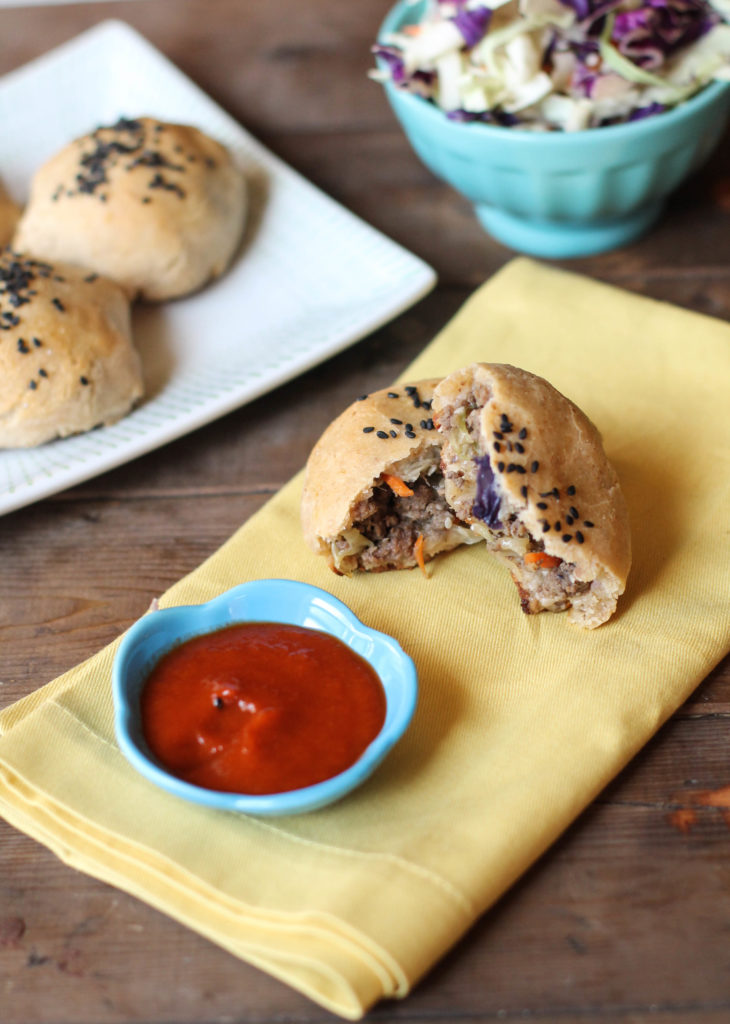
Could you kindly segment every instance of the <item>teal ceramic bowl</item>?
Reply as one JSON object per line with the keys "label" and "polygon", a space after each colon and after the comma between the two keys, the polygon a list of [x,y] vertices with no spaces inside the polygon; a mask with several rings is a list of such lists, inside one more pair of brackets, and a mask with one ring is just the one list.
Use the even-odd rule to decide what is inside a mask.
{"label": "teal ceramic bowl", "polygon": [[[730,83],[713,83],[675,109],[630,123],[569,133],[538,133],[477,123],[463,123],[451,120],[434,105],[387,82],[384,86],[391,106],[415,152],[426,166],[436,175],[470,200],[483,227],[497,240],[518,251],[546,258],[583,257],[622,246],[644,234],[658,218],[668,195],[706,160],[724,133],[730,110]],[[385,18],[378,39],[421,19],[423,5],[400,0]]]}
{"label": "teal ceramic bowl", "polygon": [[[264,579],[243,584],[202,605],[174,607],[150,612],[132,626],[120,644],[114,661],[112,681],[116,737],[122,752],[133,767],[151,782],[177,796],[211,808],[266,816],[295,814],[317,809],[340,799],[364,782],[375,770],[408,727],[417,703],[417,673],[413,662],[393,638],[364,625],[347,606],[323,590],[301,582],[283,579]],[[170,773],[150,754],[141,729],[140,694],[152,668],[165,653],[187,639],[233,624],[247,621],[288,623],[323,631],[337,637],[372,665],[382,683],[386,698],[386,716],[381,731],[352,766],[336,776],[315,785],[283,793],[255,795],[213,791],[184,782]]]}

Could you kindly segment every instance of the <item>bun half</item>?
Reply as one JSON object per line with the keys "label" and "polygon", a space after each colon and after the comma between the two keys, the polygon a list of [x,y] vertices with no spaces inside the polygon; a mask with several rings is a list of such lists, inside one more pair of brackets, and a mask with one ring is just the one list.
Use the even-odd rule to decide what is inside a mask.
{"label": "bun half", "polygon": [[323,554],[336,573],[349,574],[357,570],[374,571],[413,567],[441,552],[480,538],[458,521],[444,499],[444,482],[441,470],[441,439],[432,421],[431,404],[436,380],[427,380],[377,391],[352,403],[326,430],[313,449],[306,466],[301,515],[305,540],[316,553]]}
{"label": "bun half", "polygon": [[507,364],[474,364],[446,377],[434,391],[433,415],[443,440],[442,458],[446,499],[457,515],[485,538],[488,548],[506,563],[518,588],[524,612],[569,610],[569,619],[590,629],[611,617],[625,586],[632,559],[627,509],[616,474],[606,457],[599,431],[579,408],[541,377]]}

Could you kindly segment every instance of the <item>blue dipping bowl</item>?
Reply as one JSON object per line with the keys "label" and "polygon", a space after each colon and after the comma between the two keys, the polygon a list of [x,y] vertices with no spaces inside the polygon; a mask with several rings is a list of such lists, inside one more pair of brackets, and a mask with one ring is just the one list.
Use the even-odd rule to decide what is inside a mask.
{"label": "blue dipping bowl", "polygon": [[[390,104],[415,152],[432,172],[470,200],[483,227],[496,239],[515,250],[546,258],[585,257],[622,246],[643,235],[659,217],[668,195],[706,160],[723,135],[730,112],[730,83],[714,82],[680,105],[660,114],[625,124],[572,132],[537,132],[451,120],[436,106],[387,82],[383,84]],[[379,40],[421,19],[425,4],[400,0],[387,15],[379,34]]]}
{"label": "blue dipping bowl", "polygon": [[[145,778],[174,795],[211,808],[267,816],[296,814],[317,809],[340,799],[364,782],[373,772],[409,726],[417,701],[417,673],[413,662],[392,637],[363,625],[344,603],[317,587],[287,579],[263,579],[239,585],[203,605],[174,607],[150,612],[137,621],[124,636],[114,660],[112,682],[117,742],[126,758]],[[141,732],[140,695],[148,676],[159,659],[171,649],[194,636],[246,621],[287,623],[322,631],[337,637],[372,665],[382,683],[386,698],[386,717],[381,731],[352,766],[335,777],[301,789],[274,794],[256,795],[221,792],[192,785],[169,773],[149,752]]]}

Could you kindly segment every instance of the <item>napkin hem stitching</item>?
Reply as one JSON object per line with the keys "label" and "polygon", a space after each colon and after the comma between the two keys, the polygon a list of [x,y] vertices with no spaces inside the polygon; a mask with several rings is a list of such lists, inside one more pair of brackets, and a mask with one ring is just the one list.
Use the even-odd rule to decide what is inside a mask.
{"label": "napkin hem stitching", "polygon": [[[250,824],[262,830],[274,833],[291,843],[321,849],[329,854],[345,858],[382,862],[395,865],[405,872],[425,880],[444,893],[468,915],[472,918],[478,914],[476,907],[466,894],[456,887],[447,879],[420,865],[392,853],[349,849],[345,847],[318,842],[287,832],[251,815],[243,815]],[[120,757],[124,757],[118,745],[99,733],[73,711],[58,701],[54,696],[44,704],[53,706],[70,718],[97,741],[114,752]]]}

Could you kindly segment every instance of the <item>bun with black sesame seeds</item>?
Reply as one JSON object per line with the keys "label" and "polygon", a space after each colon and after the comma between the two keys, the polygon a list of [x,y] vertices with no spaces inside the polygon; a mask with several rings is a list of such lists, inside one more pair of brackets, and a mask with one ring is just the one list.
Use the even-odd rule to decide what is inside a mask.
{"label": "bun with black sesame seeds", "polygon": [[146,116],[133,119],[125,118],[75,140],[51,157],[36,173],[31,184],[30,198],[13,239],[13,247],[42,259],[68,261],[110,277],[122,284],[131,296],[158,302],[194,292],[225,271],[240,244],[245,220],[247,200],[245,179],[226,147],[193,126],[166,123]]}
{"label": "bun with black sesame seeds", "polygon": [[456,518],[444,499],[444,482],[440,467],[441,439],[432,422],[431,403],[436,380],[428,380],[381,390],[357,399],[327,428],[311,452],[306,466],[301,511],[304,539],[316,553],[323,555],[338,574],[406,568],[421,565],[439,552],[482,539]]}
{"label": "bun with black sesame seeds", "polygon": [[487,547],[507,564],[518,589],[525,613],[568,610],[569,620],[589,629],[600,625],[612,615],[625,586],[631,563],[631,545],[627,510],[616,473],[606,457],[599,432],[584,413],[543,378],[507,364],[475,364],[447,376],[434,391],[433,415],[443,439],[442,457],[446,498],[458,516],[486,539]]}
{"label": "bun with black sesame seeds", "polygon": [[121,287],[112,281],[73,266],[36,260],[7,249],[0,251],[0,448],[26,448],[113,422],[124,416],[144,393],[140,358],[132,343],[129,300]]}

